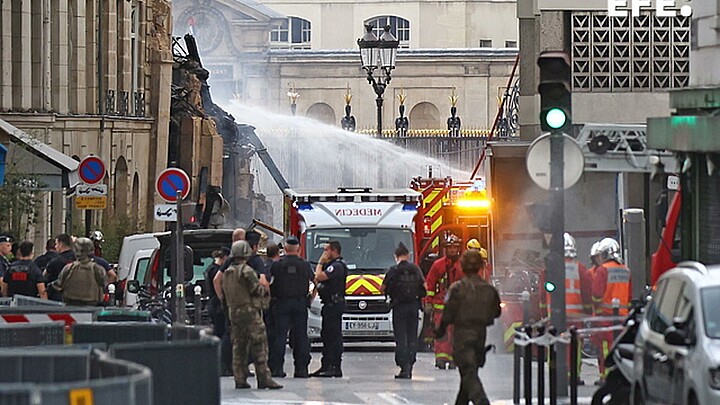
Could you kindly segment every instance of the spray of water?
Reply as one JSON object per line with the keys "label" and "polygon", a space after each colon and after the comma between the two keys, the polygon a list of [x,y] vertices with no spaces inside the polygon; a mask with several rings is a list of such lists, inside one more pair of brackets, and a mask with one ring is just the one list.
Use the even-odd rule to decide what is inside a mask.
{"label": "spray of water", "polygon": [[[428,168],[432,167],[434,177],[451,176],[456,179],[469,179],[470,172],[457,169],[436,159],[410,151],[386,141],[351,132],[304,117],[283,115],[232,101],[221,107],[235,117],[236,122],[252,125],[291,187],[295,189],[335,189],[343,187],[406,188],[413,177],[427,176]],[[255,192],[264,194],[272,204],[274,213],[273,218],[265,218],[281,228],[282,194],[259,159],[253,159],[253,170],[256,177],[254,187]]]}

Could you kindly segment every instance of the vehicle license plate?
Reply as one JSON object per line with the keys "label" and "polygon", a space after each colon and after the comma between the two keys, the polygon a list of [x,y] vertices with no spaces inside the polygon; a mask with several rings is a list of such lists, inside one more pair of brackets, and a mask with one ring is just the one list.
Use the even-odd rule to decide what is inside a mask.
{"label": "vehicle license plate", "polygon": [[379,322],[356,321],[352,322],[346,322],[346,329],[351,330],[379,330]]}

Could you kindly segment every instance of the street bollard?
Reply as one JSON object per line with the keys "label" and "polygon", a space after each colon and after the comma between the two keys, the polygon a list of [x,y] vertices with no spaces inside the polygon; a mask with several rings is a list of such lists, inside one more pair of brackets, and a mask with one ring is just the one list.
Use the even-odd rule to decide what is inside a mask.
{"label": "street bollard", "polygon": [[[524,376],[523,380],[524,388],[524,396],[526,405],[532,405],[532,344],[527,344],[525,347],[523,363],[524,369]],[[527,323],[522,330],[530,337],[532,337],[532,327]]]}
{"label": "street bollard", "polygon": [[202,317],[201,304],[202,287],[199,285],[194,286],[194,315],[195,325],[200,325]]}
{"label": "street bollard", "polygon": [[574,325],[570,329],[570,361],[571,365],[570,370],[570,397],[571,405],[577,405],[578,387],[578,363],[579,359],[578,352],[578,346],[579,346],[577,329]]}
{"label": "street bollard", "polygon": [[521,297],[523,316],[523,324],[528,324],[530,321],[530,293],[526,290],[521,293]]}
{"label": "street bollard", "polygon": [[115,306],[116,302],[115,303],[115,298],[116,288],[114,284],[109,284],[108,286],[109,306]]}
{"label": "street bollard", "polygon": [[[538,405],[544,405],[545,377],[545,352],[546,348],[541,345],[537,345],[537,371],[538,375],[537,384]],[[537,328],[537,337],[542,336],[544,332],[544,328],[542,325]]]}
{"label": "street bollard", "polygon": [[[549,387],[550,405],[557,405],[557,355],[555,345],[551,344],[549,347]],[[549,331],[550,335],[554,337],[558,334],[554,326],[550,326]]]}
{"label": "street bollard", "polygon": [[[513,405],[520,405],[520,360],[522,356],[521,353],[521,346],[517,344],[514,344],[513,347],[514,358],[513,363]],[[518,331],[522,329],[518,328],[515,330]]]}

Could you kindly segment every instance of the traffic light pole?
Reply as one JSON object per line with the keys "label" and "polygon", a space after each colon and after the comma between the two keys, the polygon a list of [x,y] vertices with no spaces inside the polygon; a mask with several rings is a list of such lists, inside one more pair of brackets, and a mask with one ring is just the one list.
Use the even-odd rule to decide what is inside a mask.
{"label": "traffic light pole", "polygon": [[[551,225],[552,236],[550,244],[550,252],[546,258],[546,267],[550,280],[557,287],[551,295],[551,324],[559,331],[565,331],[567,327],[566,317],[564,245],[563,241],[564,223],[564,137],[562,131],[556,130],[551,132],[550,141],[551,162],[550,175],[550,186],[552,206]],[[557,383],[557,391],[558,397],[568,397],[568,386],[567,351],[561,345],[557,353],[556,369]]]}

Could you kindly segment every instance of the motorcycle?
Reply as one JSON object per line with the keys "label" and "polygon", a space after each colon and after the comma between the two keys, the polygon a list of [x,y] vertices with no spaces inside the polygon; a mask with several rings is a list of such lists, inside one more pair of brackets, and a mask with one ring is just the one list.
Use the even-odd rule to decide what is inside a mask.
{"label": "motorcycle", "polygon": [[609,371],[604,382],[593,395],[591,405],[629,405],[633,372],[634,341],[641,323],[646,300],[633,300],[629,313],[623,324],[624,328],[615,339],[605,361],[605,366]]}

